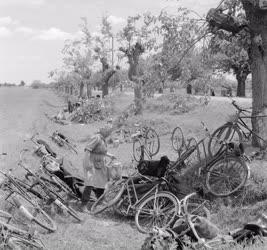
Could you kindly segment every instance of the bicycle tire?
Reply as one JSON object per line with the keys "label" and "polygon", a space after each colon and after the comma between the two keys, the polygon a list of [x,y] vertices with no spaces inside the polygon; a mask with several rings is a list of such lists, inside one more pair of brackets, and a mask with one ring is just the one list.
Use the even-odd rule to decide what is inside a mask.
{"label": "bicycle tire", "polygon": [[36,240],[32,239],[25,239],[21,237],[12,236],[8,239],[7,246],[9,247],[13,250],[17,250],[32,249],[37,249],[42,250],[40,249],[45,249],[45,248],[41,242],[40,243]]}
{"label": "bicycle tire", "polygon": [[[141,160],[141,155],[142,157],[141,152],[141,143],[139,139],[137,139],[133,141],[133,156],[135,161],[138,162]],[[137,145],[138,144],[140,145]]]}
{"label": "bicycle tire", "polygon": [[[236,192],[242,188],[246,183],[250,175],[250,171],[249,167],[243,158],[239,157],[231,156],[227,156],[222,158],[218,158],[209,168],[205,178],[205,182],[206,186],[210,193],[217,197],[225,197],[230,195]],[[241,171],[243,172],[243,176],[241,176],[240,167],[238,170],[233,164],[225,167],[228,174],[227,181],[227,185],[222,183],[222,177],[219,176],[219,174],[223,174],[223,171],[227,162],[228,162],[227,166],[231,160],[235,164],[239,164],[241,167]],[[227,192],[226,189],[229,184],[231,189]],[[230,179],[236,180],[232,183],[230,183]],[[232,185],[234,185],[232,189]],[[233,176],[236,175],[237,177]],[[219,190],[222,189],[222,191]]]}
{"label": "bicycle tire", "polygon": [[[45,211],[41,209],[39,205],[34,203],[34,202],[23,195],[18,193],[17,193],[19,197],[12,197],[13,204],[17,207],[20,212],[29,220],[34,222],[40,226],[48,231],[53,232],[55,232],[57,229],[56,223],[54,221]],[[25,206],[25,202],[30,203]],[[29,209],[34,209],[34,211],[29,211]],[[38,214],[38,219],[37,217]]]}
{"label": "bicycle tire", "polygon": [[[180,211],[180,205],[177,200],[176,195],[175,197],[172,193],[165,191],[160,191],[156,194],[152,194],[147,197],[141,202],[137,208],[137,210],[135,216],[135,223],[139,232],[144,233],[150,233],[154,226],[158,226],[156,227],[161,228],[167,227],[172,223],[176,216]],[[160,197],[163,198],[165,197],[172,203],[170,207],[164,212],[162,212],[161,216],[165,219],[167,219],[167,222],[163,224],[165,225],[160,225],[157,223],[155,223],[155,218],[153,218],[152,222],[152,226],[150,223],[146,228],[142,224],[141,226],[142,210],[144,215],[146,215],[149,213],[149,215],[154,215],[155,211],[154,212],[155,206],[154,208],[155,203],[160,203],[157,201],[153,201],[156,199]],[[144,208],[151,200],[153,204],[153,211],[150,210],[152,209],[148,209],[149,212],[144,212]],[[172,214],[171,213],[170,219],[167,215],[167,213],[170,209]],[[156,208],[157,213],[159,212],[158,208]],[[148,205],[148,207],[152,207],[150,206]]]}
{"label": "bicycle tire", "polygon": [[[147,149],[151,157],[156,155],[159,152],[160,148],[160,141],[159,137],[157,133],[154,129],[150,127],[150,128],[147,129],[145,135],[145,146]],[[157,143],[155,150],[153,151],[154,144],[156,141],[156,145]],[[152,144],[150,143],[149,139],[153,139]]]}
{"label": "bicycle tire", "polygon": [[[177,126],[172,132],[171,138],[172,148],[177,152],[181,152],[183,147],[184,147],[185,143],[185,141],[183,133],[181,128]],[[178,143],[175,144],[175,142],[178,142]],[[180,140],[181,142],[180,144],[179,142]]]}
{"label": "bicycle tire", "polygon": [[[94,203],[91,208],[91,211],[93,215],[95,215],[102,212],[108,208],[114,206],[120,199],[124,191],[125,187],[124,185],[125,181],[126,180],[121,180],[116,182],[105,190],[105,191]],[[113,195],[110,197],[108,196]]]}
{"label": "bicycle tire", "polygon": [[[226,140],[232,141],[233,138],[235,134],[236,133],[238,137],[238,141],[240,144],[243,140],[243,137],[241,132],[239,128],[235,126],[231,123],[227,123],[218,128],[212,133],[211,137],[208,142],[208,153],[210,157],[212,157],[218,154],[224,149],[224,145],[220,145],[218,150],[216,149],[214,153],[214,146],[211,144],[215,142],[216,144],[217,142],[217,140]],[[223,134],[225,131],[227,135],[223,136]],[[228,130],[228,131],[225,130],[229,129]],[[230,140],[229,139],[230,136]]]}

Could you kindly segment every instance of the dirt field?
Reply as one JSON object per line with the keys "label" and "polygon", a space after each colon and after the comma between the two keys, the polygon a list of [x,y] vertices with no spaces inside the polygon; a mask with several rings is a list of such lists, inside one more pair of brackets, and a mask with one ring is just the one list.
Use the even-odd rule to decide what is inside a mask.
{"label": "dirt field", "polygon": [[[73,125],[61,126],[53,123],[44,116],[45,112],[51,115],[56,113],[63,105],[62,101],[53,92],[46,90],[37,90],[25,88],[0,88],[0,153],[6,152],[7,156],[2,158],[1,163],[1,169],[6,170],[13,167],[14,172],[22,172],[18,168],[16,164],[19,158],[19,151],[25,147],[30,147],[31,143],[23,141],[35,132],[39,132],[44,139],[48,140],[56,152],[64,156],[69,168],[78,175],[82,173],[81,168],[84,144],[79,144],[79,154],[76,156],[55,146],[48,137],[56,129],[62,132],[77,142],[81,139],[95,132],[97,128],[100,124],[88,125]],[[125,249],[129,250],[139,249],[145,237],[136,231],[133,220],[127,219],[123,219],[103,214],[97,218],[83,213],[84,222],[80,224],[75,223],[69,218],[63,218],[57,215],[55,219],[59,226],[58,230],[55,234],[41,235],[44,242],[48,249],[100,249]],[[191,135],[200,138],[203,136],[203,130],[199,121],[204,121],[211,131],[227,120],[228,116],[234,111],[228,99],[214,97],[207,107],[200,107],[189,113],[177,116],[170,116],[166,114],[161,114],[160,119],[167,120],[169,125],[172,129],[179,124],[184,130],[186,135]],[[131,152],[132,148],[131,144],[122,144],[118,148],[110,150],[123,162],[129,162],[131,158]],[[161,149],[158,157],[165,154],[172,158],[176,157],[175,153],[171,150],[170,139],[170,133],[161,138]],[[246,107],[251,105],[251,99],[239,99],[238,102]],[[144,113],[145,119],[157,119],[159,115]]]}

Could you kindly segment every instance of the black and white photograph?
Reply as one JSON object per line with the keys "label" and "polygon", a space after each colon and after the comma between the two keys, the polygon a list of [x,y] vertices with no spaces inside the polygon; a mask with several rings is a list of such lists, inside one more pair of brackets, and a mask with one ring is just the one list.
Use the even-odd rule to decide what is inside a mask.
{"label": "black and white photograph", "polygon": [[267,250],[267,0],[0,0],[0,250],[191,250]]}

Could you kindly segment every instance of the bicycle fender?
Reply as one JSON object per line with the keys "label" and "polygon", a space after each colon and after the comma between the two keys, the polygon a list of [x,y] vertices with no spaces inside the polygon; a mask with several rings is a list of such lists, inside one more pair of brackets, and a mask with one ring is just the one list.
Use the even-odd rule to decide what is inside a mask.
{"label": "bicycle fender", "polygon": [[27,218],[31,221],[35,218],[34,217],[25,207],[21,205],[19,208],[19,209],[26,217]]}
{"label": "bicycle fender", "polygon": [[57,206],[66,211],[69,209],[58,199],[57,198],[54,202]]}

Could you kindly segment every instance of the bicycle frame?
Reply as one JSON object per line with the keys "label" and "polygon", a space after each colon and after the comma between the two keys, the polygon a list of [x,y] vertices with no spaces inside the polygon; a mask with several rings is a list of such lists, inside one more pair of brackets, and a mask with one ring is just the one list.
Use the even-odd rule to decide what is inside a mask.
{"label": "bicycle frame", "polygon": [[[124,184],[124,189],[126,189],[127,193],[127,199],[129,203],[127,210],[127,214],[129,213],[130,209],[136,210],[141,202],[151,194],[155,193],[155,197],[159,191],[159,188],[162,183],[162,179],[159,183],[156,184],[140,198],[138,197],[134,181],[135,176],[133,177],[128,178]],[[132,202],[132,196],[131,191],[133,191],[134,197],[134,202]],[[148,177],[141,175],[139,176],[150,180],[151,181]]]}
{"label": "bicycle frame", "polygon": [[[236,103],[235,101],[232,101],[232,105],[237,109],[237,117],[238,119],[233,122],[231,122],[232,125],[237,127],[244,137],[248,140],[249,138],[252,134],[256,136],[256,137],[264,142],[266,141],[251,129],[248,126],[243,119],[261,118],[267,117],[266,115],[246,115],[245,112],[251,113],[251,112],[245,109],[240,108]],[[248,134],[244,132],[245,131],[241,128],[244,128],[248,130],[249,131]]]}
{"label": "bicycle frame", "polygon": [[[9,193],[5,198],[6,202],[7,200],[13,207],[13,203],[9,202],[8,200],[12,195],[17,193],[18,194],[22,196],[26,199],[30,201],[32,201],[31,197],[28,195],[24,188],[18,180],[14,177],[9,174],[3,173],[1,170],[0,173],[4,175],[8,180],[9,184],[8,182],[7,186]],[[14,187],[11,186],[13,185]],[[6,189],[5,191],[7,191]]]}
{"label": "bicycle frame", "polygon": [[208,170],[217,160],[228,156],[228,149],[227,147],[222,150],[221,150],[213,157],[209,159],[208,159],[207,155],[208,155],[206,150],[204,142],[206,138],[203,138],[195,145],[192,146],[183,153],[180,157],[171,167],[172,170],[174,168],[179,170],[179,166],[188,158],[189,158],[192,153],[197,149],[198,157],[200,156],[200,151],[199,146],[202,145],[205,158],[205,163],[202,165],[205,165],[205,167],[200,167],[199,175],[199,177],[204,168],[206,170],[203,172],[208,172]]}

